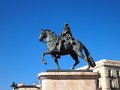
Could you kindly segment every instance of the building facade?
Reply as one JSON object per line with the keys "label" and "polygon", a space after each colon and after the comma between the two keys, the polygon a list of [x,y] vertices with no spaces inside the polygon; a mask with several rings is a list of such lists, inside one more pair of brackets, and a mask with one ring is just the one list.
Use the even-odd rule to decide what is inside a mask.
{"label": "building facade", "polygon": [[[101,60],[97,62],[96,63],[96,67],[94,68],[90,68],[94,71],[92,72],[96,72],[100,73],[99,84],[99,90],[120,90],[120,61],[112,60],[108,60],[104,59],[102,60]],[[87,66],[80,68],[77,70],[81,69],[85,69],[86,67]]]}
{"label": "building facade", "polygon": [[13,82],[14,83],[10,86],[14,89],[12,90],[41,90],[40,87],[40,85],[27,85],[21,84],[17,84]]}

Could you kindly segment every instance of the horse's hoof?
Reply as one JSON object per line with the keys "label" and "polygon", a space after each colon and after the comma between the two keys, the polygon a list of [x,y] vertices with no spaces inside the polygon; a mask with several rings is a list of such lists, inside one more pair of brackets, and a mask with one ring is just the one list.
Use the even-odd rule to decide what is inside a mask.
{"label": "horse's hoof", "polygon": [[47,62],[45,61],[43,61],[43,64],[47,65]]}
{"label": "horse's hoof", "polygon": [[90,68],[91,67],[87,67],[86,70],[89,70]]}

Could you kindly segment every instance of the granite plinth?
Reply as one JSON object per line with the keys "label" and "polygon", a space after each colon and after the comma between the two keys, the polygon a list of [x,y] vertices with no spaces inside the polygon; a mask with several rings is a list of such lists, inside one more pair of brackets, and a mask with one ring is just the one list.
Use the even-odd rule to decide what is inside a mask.
{"label": "granite plinth", "polygon": [[98,83],[99,73],[93,72],[89,71],[91,72],[84,71],[70,70],[64,70],[60,71],[56,70],[58,71],[52,70],[54,71],[48,70],[47,72],[43,72],[38,74],[38,77],[41,81],[42,86],[42,90],[63,90],[61,89],[68,90],[97,90],[98,88]]}

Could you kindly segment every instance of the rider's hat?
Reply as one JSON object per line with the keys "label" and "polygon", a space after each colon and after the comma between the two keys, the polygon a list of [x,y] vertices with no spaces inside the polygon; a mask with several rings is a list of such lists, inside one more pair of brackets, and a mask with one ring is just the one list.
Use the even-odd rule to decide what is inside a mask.
{"label": "rider's hat", "polygon": [[68,26],[68,22],[67,24],[65,21],[64,26]]}

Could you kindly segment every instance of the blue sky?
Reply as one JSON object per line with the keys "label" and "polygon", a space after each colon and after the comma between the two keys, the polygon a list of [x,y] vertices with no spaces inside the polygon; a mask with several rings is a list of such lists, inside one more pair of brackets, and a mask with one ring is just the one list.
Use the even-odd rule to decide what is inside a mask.
{"label": "blue sky", "polygon": [[[0,90],[11,90],[10,86],[12,83],[14,81],[18,83],[33,84],[34,82],[38,82],[37,74],[45,71],[48,69],[56,69],[55,63],[54,62],[50,55],[45,55],[45,59],[48,63],[47,67],[45,65],[41,63],[41,55],[43,51],[46,51],[46,46],[45,44],[38,41],[39,33],[40,35],[40,30],[41,28],[45,29],[49,29],[53,31],[58,35],[63,31],[63,28],[64,22],[68,22],[71,28],[74,37],[78,39],[87,47],[95,61],[97,61],[101,59],[105,59],[120,60],[120,5],[120,1],[118,0],[1,0],[0,3],[0,62]],[[59,61],[61,69],[70,69],[72,65],[74,62],[70,56],[61,57]],[[81,63],[75,68],[77,68],[86,65],[85,61],[80,58],[79,59]]]}

